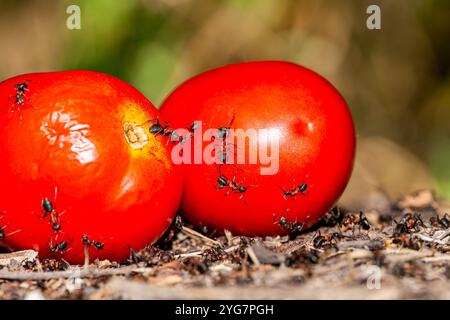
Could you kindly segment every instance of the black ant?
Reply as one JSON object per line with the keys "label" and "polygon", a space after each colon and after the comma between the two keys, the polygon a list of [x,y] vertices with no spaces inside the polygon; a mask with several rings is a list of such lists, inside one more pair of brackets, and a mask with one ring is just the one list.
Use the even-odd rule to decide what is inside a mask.
{"label": "black ant", "polygon": [[335,206],[337,207],[332,208],[322,219],[321,222],[324,226],[333,227],[341,223],[342,218],[343,220],[343,215],[339,207]]}
{"label": "black ant", "polygon": [[[214,145],[216,148],[216,155],[218,159],[220,164],[231,164],[227,162],[229,157],[234,157],[235,153],[234,151],[234,147],[235,145],[233,143],[229,143],[225,141],[224,141],[219,145]],[[232,147],[230,148],[229,146],[234,146]]]}
{"label": "black ant", "polygon": [[345,232],[351,228],[355,225],[359,225],[359,227],[365,230],[369,230],[371,226],[367,218],[361,210],[358,214],[349,214],[345,215],[339,227],[340,227],[341,231]]}
{"label": "black ant", "polygon": [[430,222],[434,225],[438,224],[439,225],[440,225],[446,229],[448,229],[450,226],[450,217],[446,212],[442,218],[440,218],[438,214],[436,217],[432,217],[430,218]]}
{"label": "black ant", "polygon": [[15,86],[15,90],[19,93],[23,95],[25,94],[25,91],[29,91],[28,85],[27,82],[31,82],[33,80],[25,80],[24,82],[20,83]]}
{"label": "black ant", "polygon": [[289,221],[284,217],[282,215],[279,220],[279,224],[282,228],[287,229],[291,232],[295,232],[295,233],[299,232],[303,229],[304,223],[295,222]]}
{"label": "black ant", "polygon": [[285,199],[290,198],[288,197],[296,198],[297,193],[298,194],[301,194],[305,196],[308,189],[308,185],[305,183],[301,183],[301,184],[297,186],[295,184],[290,190],[286,190],[281,187],[279,188],[283,191],[283,195]]}
{"label": "black ant", "polygon": [[[288,217],[288,210],[285,211],[287,211],[286,216],[282,216],[276,221],[274,223],[278,224],[281,228],[288,231],[289,233],[290,238],[292,238],[296,236],[303,230],[304,224],[304,223],[293,221],[289,221],[287,217]],[[274,215],[274,220],[275,218],[275,213]]]}
{"label": "black ant", "polygon": [[83,234],[82,239],[82,241],[83,245],[88,247],[92,245],[93,245],[95,249],[100,250],[102,250],[104,247],[104,243],[94,240],[90,240],[86,234]]}
{"label": "black ant", "polygon": [[197,130],[200,124],[198,123],[200,122],[193,122],[188,128],[188,130],[192,133],[196,132],[194,131]]}
{"label": "black ant", "polygon": [[14,98],[14,102],[12,107],[11,108],[10,113],[10,117],[12,117],[12,115],[15,111],[13,106],[23,106],[24,104],[24,99],[26,91],[30,91],[29,90],[27,82],[31,82],[31,80],[25,80],[25,81],[14,86],[15,91],[16,91],[14,95],[12,95],[8,98],[8,102],[13,98]]}
{"label": "black ant", "polygon": [[170,127],[168,122],[164,120],[160,120],[159,118],[156,118],[145,121],[144,124],[147,123],[156,121],[156,122],[150,125],[149,130],[150,133],[156,136],[159,135],[165,136],[167,137],[172,135],[174,131],[174,130]]}
{"label": "black ant", "polygon": [[338,233],[332,233],[324,235],[322,235],[320,231],[319,229],[318,234],[313,240],[313,246],[316,248],[321,248],[327,246],[335,246],[336,244],[336,238],[340,237],[340,234]]}
{"label": "black ant", "polygon": [[41,203],[41,206],[43,210],[43,215],[42,213],[41,219],[46,219],[49,215],[49,221],[52,226],[53,231],[60,231],[61,229],[61,225],[60,216],[64,214],[66,212],[65,211],[58,213],[55,208],[54,202],[56,202],[57,194],[57,187],[55,187],[54,199],[53,203],[49,198],[44,198]]}
{"label": "black ant", "polygon": [[198,121],[194,121],[192,124],[187,127],[187,129],[189,132],[189,133],[180,138],[179,134],[175,131],[173,133],[173,137],[172,141],[174,142],[179,141],[181,145],[182,144],[194,136],[195,130],[197,130],[199,128],[200,124]]}
{"label": "black ant", "polygon": [[235,115],[234,114],[229,124],[225,127],[226,126],[221,127],[218,129],[216,138],[218,139],[222,139],[222,140],[228,137],[229,135],[230,130],[233,123],[235,119]]}
{"label": "black ant", "polygon": [[50,247],[49,249],[51,253],[55,253],[59,252],[63,253],[65,249],[69,246],[68,245],[67,241],[64,240],[60,242],[55,244],[56,245],[50,245]]}
{"label": "black ant", "polygon": [[394,236],[398,236],[402,234],[411,232],[412,231],[417,231],[417,227],[420,226],[424,226],[424,224],[421,218],[420,214],[414,213],[416,214],[407,213],[409,214],[404,215],[400,221],[401,222],[397,222],[395,219],[393,220],[396,225],[394,228]]}
{"label": "black ant", "polygon": [[220,145],[220,152],[216,153],[219,158],[221,164],[227,163],[228,158],[228,154],[230,151],[228,147],[229,146],[234,144],[229,142],[227,138],[229,137],[231,127],[235,119],[235,115],[234,114],[228,126],[225,127],[225,126],[218,128],[216,136],[213,137],[218,140],[221,140]]}
{"label": "black ant", "polygon": [[84,247],[85,260],[84,264],[86,268],[89,264],[90,257],[89,254],[89,249],[92,245],[97,250],[102,250],[104,247],[104,243],[94,240],[89,239],[89,237],[85,234],[83,234],[81,238],[82,243]]}
{"label": "black ant", "polygon": [[403,247],[415,250],[419,250],[420,248],[420,244],[416,241],[413,239],[412,235],[411,235],[402,234],[395,238],[394,238],[392,242],[396,244],[400,245]]}
{"label": "black ant", "polygon": [[49,251],[54,254],[59,252],[61,254],[67,253],[66,252],[71,249],[68,248],[70,243],[74,240],[73,239],[69,241],[66,240],[58,241],[58,233],[55,238],[51,238],[49,244]]}
{"label": "black ant", "polygon": [[245,193],[251,185],[246,186],[239,184],[235,181],[236,179],[236,175],[238,168],[237,168],[232,180],[229,180],[225,175],[221,173],[221,165],[218,166],[219,176],[216,181],[218,186],[214,186],[217,190],[221,190],[225,188],[229,188],[225,195],[229,195],[231,193],[229,192],[237,193],[241,194],[240,199],[242,199]]}
{"label": "black ant", "polygon": [[[8,98],[8,102],[13,98],[15,99],[14,104],[17,105],[23,106],[24,103],[23,94],[22,94],[19,92],[15,93],[17,94],[11,96]],[[14,112],[13,110],[10,111]]]}
{"label": "black ant", "polygon": [[307,264],[317,264],[320,258],[319,254],[314,250],[308,251],[310,250],[300,249],[294,251],[286,257],[285,262],[286,266],[291,267],[291,268],[298,267],[306,263]]}

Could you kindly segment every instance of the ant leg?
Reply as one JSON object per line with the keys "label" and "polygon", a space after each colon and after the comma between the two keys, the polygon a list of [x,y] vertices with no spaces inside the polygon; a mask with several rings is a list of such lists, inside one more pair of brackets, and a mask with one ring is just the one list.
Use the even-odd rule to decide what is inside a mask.
{"label": "ant leg", "polygon": [[58,188],[55,184],[54,191],[54,196],[53,198],[54,204],[55,206],[56,202],[58,194]]}
{"label": "ant leg", "polygon": [[62,216],[63,215],[67,212],[67,209],[63,211],[59,213],[58,212],[58,217]]}
{"label": "ant leg", "polygon": [[235,120],[235,115],[234,112],[231,120],[228,126],[229,127],[231,127]]}
{"label": "ant leg", "polygon": [[278,222],[276,218],[276,213],[273,213],[273,224],[278,224]]}
{"label": "ant leg", "polygon": [[[14,103],[11,107],[10,105],[9,118],[10,119],[12,118],[15,111],[14,107],[15,105]],[[11,97],[8,99],[8,103],[10,100],[10,98],[13,96],[9,96]]]}
{"label": "ant leg", "polygon": [[142,127],[148,123],[153,121],[153,119],[149,119],[151,120],[147,120],[137,125],[138,127]]}
{"label": "ant leg", "polygon": [[170,127],[170,125],[166,120],[157,118],[157,124],[161,124],[161,122],[164,123],[165,126],[163,128],[165,129],[169,127]]}
{"label": "ant leg", "polygon": [[156,124],[159,124],[159,118],[152,118],[150,119],[149,119],[140,124],[140,126],[142,126],[148,123],[153,122],[156,120]]}
{"label": "ant leg", "polygon": [[[33,104],[29,103],[29,106],[35,110],[37,110],[37,106],[36,108]],[[35,95],[34,93],[33,95]]]}
{"label": "ant leg", "polygon": [[228,187],[228,189],[226,193],[224,193],[225,196],[229,196],[231,192],[232,188],[230,187]]}
{"label": "ant leg", "polygon": [[220,176],[224,176],[223,175],[221,171],[221,168],[223,164],[219,164],[218,167],[218,171]]}
{"label": "ant leg", "polygon": [[290,194],[290,191],[289,191],[285,189],[280,185],[277,185],[280,190],[281,190],[283,194],[283,198],[286,200],[287,200]]}
{"label": "ant leg", "polygon": [[8,237],[22,231],[23,230],[19,229],[18,230],[11,232],[5,235],[5,237]]}

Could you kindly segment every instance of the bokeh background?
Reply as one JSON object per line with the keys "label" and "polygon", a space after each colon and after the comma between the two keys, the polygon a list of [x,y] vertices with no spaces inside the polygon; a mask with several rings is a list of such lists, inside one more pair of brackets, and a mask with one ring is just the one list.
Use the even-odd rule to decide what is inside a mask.
{"label": "bokeh background", "polygon": [[[352,110],[358,131],[358,151],[352,180],[341,201],[348,208],[387,208],[390,200],[417,189],[432,188],[440,196],[450,198],[450,0],[388,0],[382,1],[302,0],[144,0],[24,1],[0,0],[0,80],[22,73],[71,69],[88,69],[112,74],[134,85],[156,105],[178,84],[199,72],[229,63],[249,60],[280,59],[292,61],[313,69],[329,79],[342,93]],[[366,26],[366,8],[373,3],[381,6],[382,30],[368,30]],[[66,9],[71,3],[81,7],[81,30],[67,30],[66,25]]]}

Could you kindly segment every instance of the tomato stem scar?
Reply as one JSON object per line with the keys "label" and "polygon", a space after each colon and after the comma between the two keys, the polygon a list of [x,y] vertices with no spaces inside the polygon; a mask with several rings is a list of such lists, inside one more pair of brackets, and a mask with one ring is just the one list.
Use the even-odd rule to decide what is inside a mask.
{"label": "tomato stem scar", "polygon": [[127,142],[130,146],[132,148],[136,150],[144,148],[147,143],[149,142],[149,138],[145,130],[145,128],[136,123],[126,122],[123,126],[125,138],[126,138]]}

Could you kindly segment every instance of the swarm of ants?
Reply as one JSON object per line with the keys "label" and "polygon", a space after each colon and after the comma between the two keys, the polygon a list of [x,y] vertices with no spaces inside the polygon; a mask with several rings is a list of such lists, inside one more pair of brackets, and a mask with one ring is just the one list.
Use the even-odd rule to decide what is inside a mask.
{"label": "swarm of ants", "polygon": [[[224,234],[202,229],[192,232],[194,228],[188,223],[177,216],[170,228],[157,244],[140,250],[130,247],[128,260],[115,268],[133,267],[137,270],[153,270],[151,274],[157,279],[159,273],[163,274],[176,275],[182,281],[201,286],[218,285],[222,286],[251,285],[258,283],[275,283],[288,286],[309,284],[314,279],[335,279],[349,285],[349,279],[365,266],[375,266],[388,275],[400,280],[404,278],[427,282],[430,275],[439,271],[446,278],[449,270],[438,263],[431,268],[419,260],[399,260],[391,258],[393,254],[405,252],[409,255],[420,254],[427,252],[434,255],[432,261],[449,251],[448,245],[427,241],[427,237],[446,233],[450,226],[450,215],[433,213],[427,216],[423,213],[406,210],[383,216],[383,214],[364,211],[351,212],[335,207],[313,229],[304,229],[304,223],[291,218],[288,210],[281,213],[274,213],[273,222],[286,236],[260,238],[235,235],[228,232]],[[71,239],[64,234],[64,211],[57,206],[57,189],[53,197],[42,197],[38,218],[48,226],[53,235],[49,242],[49,250],[62,257],[72,247],[74,241],[80,241],[88,254],[94,250],[103,250],[109,245],[85,234],[79,239]],[[61,260],[45,260],[41,261],[26,261],[21,265],[24,271],[51,271],[66,270],[70,267]],[[224,186],[220,191],[232,193],[241,183],[238,170],[233,167],[227,167],[223,173]],[[134,273],[125,277],[130,281],[148,281],[147,276]],[[1,230],[6,237],[11,231],[4,226]],[[353,282],[359,285],[366,282],[358,278]],[[229,172],[237,172],[236,178],[229,176]],[[106,277],[92,282],[106,281]]]}

